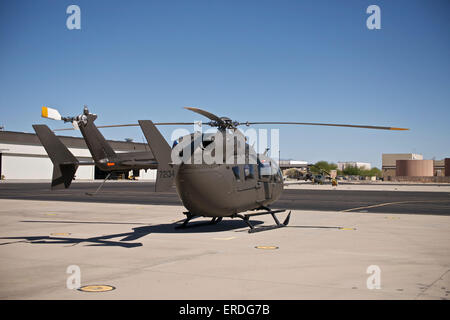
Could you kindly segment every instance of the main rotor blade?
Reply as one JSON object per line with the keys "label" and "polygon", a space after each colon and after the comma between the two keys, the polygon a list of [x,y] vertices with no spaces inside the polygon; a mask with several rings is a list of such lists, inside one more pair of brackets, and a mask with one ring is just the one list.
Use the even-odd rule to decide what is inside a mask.
{"label": "main rotor blade", "polygon": [[389,127],[382,126],[360,125],[342,124],[320,123],[313,123],[293,122],[242,122],[244,123],[240,123],[240,125],[273,125],[277,124],[286,125],[304,125],[325,126],[343,127],[360,128],[373,129],[388,130],[409,130],[409,128],[405,128]]}
{"label": "main rotor blade", "polygon": [[[121,124],[119,125],[111,125],[97,126],[97,128],[106,128],[125,127],[130,127],[139,126],[139,124]],[[192,125],[195,123],[193,122],[167,122],[163,123],[154,123],[154,125]],[[74,130],[74,128],[65,128],[61,129],[55,129],[52,131],[63,131]]]}
{"label": "main rotor blade", "polygon": [[195,112],[204,116],[208,118],[221,124],[225,124],[221,118],[209,112],[198,108],[190,107],[183,107],[186,109]]}

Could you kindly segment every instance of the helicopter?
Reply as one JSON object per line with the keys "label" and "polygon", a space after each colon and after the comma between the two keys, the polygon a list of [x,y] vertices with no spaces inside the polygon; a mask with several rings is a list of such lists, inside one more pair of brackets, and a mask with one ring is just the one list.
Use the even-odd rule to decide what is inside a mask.
{"label": "helicopter", "polygon": [[[281,223],[275,214],[287,211],[283,209],[275,210],[269,209],[270,205],[279,199],[283,189],[283,178],[281,170],[276,161],[267,155],[267,151],[258,154],[238,127],[256,125],[305,125],[328,126],[390,130],[410,130],[405,128],[343,124],[264,121],[260,122],[241,122],[218,116],[202,109],[191,107],[184,108],[210,119],[205,124],[218,130],[214,133],[200,133],[196,132],[182,136],[170,147],[156,126],[163,125],[192,125],[194,122],[166,122],[154,123],[150,120],[139,120],[137,124],[126,124],[99,126],[93,124],[97,117],[85,106],[81,115],[63,118],[57,110],[43,106],[42,117],[72,123],[74,129],[80,129],[94,162],[79,162],[50,129],[45,125],[32,125],[37,135],[54,165],[52,188],[68,188],[79,165],[95,165],[105,171],[111,172],[123,170],[150,169],[157,169],[155,192],[169,191],[175,185],[177,193],[186,209],[184,222],[175,228],[186,228],[191,220],[198,217],[211,217],[209,224],[219,223],[224,218],[238,218],[243,220],[249,228],[249,233],[285,227],[289,222],[291,211]],[[152,152],[138,152],[118,153],[114,151],[97,128],[126,127],[139,125]],[[276,225],[256,227],[251,223],[250,218],[262,215],[271,215]],[[96,192],[101,188],[108,178],[107,176]]]}

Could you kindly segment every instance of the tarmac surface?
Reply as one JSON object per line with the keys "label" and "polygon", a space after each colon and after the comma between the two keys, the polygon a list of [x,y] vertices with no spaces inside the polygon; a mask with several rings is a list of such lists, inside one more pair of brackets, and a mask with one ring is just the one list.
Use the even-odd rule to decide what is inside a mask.
{"label": "tarmac surface", "polygon": [[[305,189],[287,189],[275,206],[292,209],[290,224],[285,228],[249,234],[245,223],[240,220],[226,218],[217,225],[198,226],[209,219],[195,219],[189,229],[175,229],[182,219],[184,210],[175,193],[157,194],[148,190],[153,184],[144,182],[107,183],[105,190],[93,197],[83,194],[95,191],[98,184],[77,182],[69,189],[50,193],[48,184],[28,184],[0,183],[0,299],[448,299],[450,291],[450,194],[446,192],[424,192]],[[71,274],[66,273],[69,266],[78,266],[81,272],[81,285],[112,286],[115,290],[104,292],[85,292],[66,288]],[[379,270],[380,289],[369,289],[367,282],[376,275],[366,272],[372,268]],[[270,216],[257,216],[252,221],[259,226],[274,224]],[[282,213],[278,217],[283,220],[286,214]]]}
{"label": "tarmac surface", "polygon": [[[400,213],[417,214],[450,215],[450,187],[423,186],[419,191],[400,191],[404,189],[409,190],[410,186],[402,186],[378,185],[379,190],[374,191],[372,185],[344,185],[334,188],[330,185],[320,185],[303,184],[301,185],[287,185],[279,200],[272,205],[273,208],[281,208],[291,210],[347,211],[361,211],[375,213]],[[167,193],[154,193],[154,183],[137,181],[108,181],[96,196],[88,196],[85,192],[94,193],[101,182],[74,182],[69,189],[51,190],[49,182],[33,183],[0,183],[0,199],[13,199],[51,201],[94,202],[107,203],[170,205],[181,206],[182,204],[175,190]],[[392,190],[383,191],[388,188]]]}

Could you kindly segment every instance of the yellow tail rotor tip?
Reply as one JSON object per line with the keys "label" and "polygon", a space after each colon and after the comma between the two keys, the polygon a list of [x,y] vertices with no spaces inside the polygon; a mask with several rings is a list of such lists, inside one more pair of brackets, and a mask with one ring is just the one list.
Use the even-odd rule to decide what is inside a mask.
{"label": "yellow tail rotor tip", "polygon": [[44,106],[43,105],[41,112],[42,117],[47,118],[48,116],[48,108]]}

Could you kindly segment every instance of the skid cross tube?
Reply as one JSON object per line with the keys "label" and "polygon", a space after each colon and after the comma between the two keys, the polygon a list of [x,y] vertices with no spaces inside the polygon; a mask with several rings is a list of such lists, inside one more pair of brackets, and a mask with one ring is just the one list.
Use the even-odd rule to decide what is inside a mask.
{"label": "skid cross tube", "polygon": [[[276,213],[284,212],[287,210],[273,210],[273,211],[265,207],[261,208],[268,211],[263,212],[259,212],[248,214],[240,215],[242,214],[235,214],[230,217],[232,218],[236,217],[241,219],[248,225],[250,229],[247,231],[250,233],[258,232],[263,231],[275,229],[285,227],[288,225],[290,218],[291,211],[290,210],[286,218],[283,223],[280,223],[275,214]],[[249,218],[255,216],[266,215],[270,214],[273,218],[276,224],[277,225],[271,226],[264,226],[256,228],[250,223]]]}
{"label": "skid cross tube", "polygon": [[189,221],[196,218],[201,217],[201,216],[196,215],[189,212],[184,212],[185,216],[186,214],[186,219],[184,220],[182,224],[175,227],[177,229],[181,229],[193,227],[209,225],[216,224],[222,221],[222,217],[213,217],[211,221],[204,223],[200,223],[192,225],[187,225]]}
{"label": "skid cross tube", "polygon": [[[278,210],[271,210],[267,208],[263,207],[262,209],[266,210],[266,211],[247,214],[242,215],[237,213],[228,217],[233,218],[240,218],[246,223],[249,228],[248,232],[251,233],[269,230],[285,227],[288,225],[290,218],[291,211],[290,211],[282,224],[274,214],[279,213],[287,211],[282,209]],[[213,217],[211,221],[192,225],[187,225],[191,220],[203,216],[196,215],[189,212],[184,212],[186,218],[181,225],[174,226],[177,229],[182,229],[186,228],[202,226],[216,224],[222,221],[222,217]],[[276,225],[270,226],[263,226],[257,228],[250,223],[250,217],[258,216],[263,215],[267,215],[270,214],[275,221]]]}

